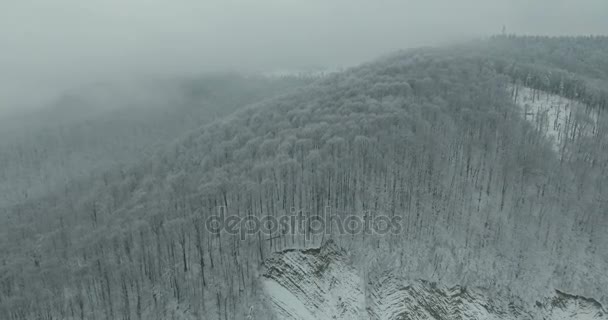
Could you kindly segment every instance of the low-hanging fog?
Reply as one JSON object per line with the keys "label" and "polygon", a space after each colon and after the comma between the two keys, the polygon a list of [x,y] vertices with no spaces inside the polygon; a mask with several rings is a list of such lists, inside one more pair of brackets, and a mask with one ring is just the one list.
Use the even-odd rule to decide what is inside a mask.
{"label": "low-hanging fog", "polygon": [[192,74],[214,71],[243,71],[252,72],[285,69],[333,68],[356,64],[397,49],[459,41],[501,32],[504,25],[509,33],[528,34],[601,34],[608,30],[608,2],[604,0],[468,0],[464,1],[442,0],[187,0],[170,1],[150,0],[63,0],[51,1],[41,0],[19,1],[2,0],[0,4],[0,114],[28,107],[42,105],[65,89],[92,82],[141,77]]}

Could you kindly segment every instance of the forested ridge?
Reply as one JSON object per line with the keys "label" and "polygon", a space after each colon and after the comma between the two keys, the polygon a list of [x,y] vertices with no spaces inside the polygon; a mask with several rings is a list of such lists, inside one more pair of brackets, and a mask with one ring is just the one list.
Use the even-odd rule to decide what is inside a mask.
{"label": "forested ridge", "polygon": [[[607,301],[608,235],[608,122],[602,109],[606,107],[606,62],[603,56],[575,63],[567,54],[563,61],[547,54],[573,47],[594,57],[606,47],[606,38],[534,38],[500,37],[464,47],[410,50],[336,74],[289,94],[254,104],[224,119],[196,129],[140,164],[127,169],[109,171],[92,181],[78,181],[54,194],[5,209],[0,227],[0,317],[10,319],[237,319],[270,317],[260,302],[258,268],[272,252],[291,248],[314,247],[330,237],[357,256],[353,262],[372,273],[394,264],[409,271],[410,277],[479,286],[524,297],[544,296],[538,292],[558,288]],[[311,216],[327,208],[344,213],[402,216],[404,223],[403,233],[384,237],[330,235],[305,237],[288,234],[256,235],[241,241],[238,236],[209,234],[203,221],[222,205],[230,215],[285,215],[294,207]],[[555,153],[545,137],[523,118],[512,97],[517,85],[550,91],[585,102],[597,117],[592,135],[580,134],[575,124],[568,136],[570,146]],[[591,120],[582,116],[572,120],[577,123]]]}
{"label": "forested ridge", "polygon": [[[478,55],[490,55],[496,62],[496,68],[497,72],[509,75],[513,80],[530,87],[584,102],[590,107],[605,110],[608,106],[608,89],[605,84],[608,79],[608,57],[605,52],[608,48],[608,37],[604,36],[572,37],[553,37],[504,35],[497,36],[471,47]],[[471,50],[470,47],[463,50]]]}

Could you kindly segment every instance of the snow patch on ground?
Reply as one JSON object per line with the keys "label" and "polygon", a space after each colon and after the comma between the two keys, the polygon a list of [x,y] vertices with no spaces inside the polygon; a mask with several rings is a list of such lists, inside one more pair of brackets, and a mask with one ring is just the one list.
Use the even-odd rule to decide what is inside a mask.
{"label": "snow patch on ground", "polygon": [[[584,134],[590,134],[595,131],[595,127],[597,122],[597,115],[588,112],[589,110],[585,104],[553,94],[523,86],[512,86],[511,90],[515,103],[521,108],[524,118],[530,122],[538,130],[546,137],[552,141],[554,151],[560,151],[569,135]],[[580,121],[577,121],[579,125],[575,126],[574,119],[581,120],[581,116],[587,118],[588,122],[586,126],[580,127]]]}
{"label": "snow patch on ground", "polygon": [[280,315],[300,320],[316,320],[316,318],[298,296],[290,291],[274,280],[266,280],[264,283],[264,289],[266,293],[270,298],[274,308]]}

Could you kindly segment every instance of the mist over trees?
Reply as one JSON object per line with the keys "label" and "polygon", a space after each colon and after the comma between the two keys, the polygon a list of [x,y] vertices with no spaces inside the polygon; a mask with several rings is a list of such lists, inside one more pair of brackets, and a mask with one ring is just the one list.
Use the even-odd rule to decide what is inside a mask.
{"label": "mist over trees", "polygon": [[[607,301],[608,234],[608,122],[605,111],[608,62],[601,53],[608,49],[606,38],[547,38],[503,36],[462,46],[410,50],[333,75],[293,92],[250,105],[229,116],[197,128],[133,166],[106,171],[91,179],[72,180],[63,189],[0,210],[0,317],[8,319],[221,319],[268,318],[257,279],[260,266],[272,252],[293,248],[316,247],[329,238],[353,253],[355,263],[372,273],[390,265],[407,269],[411,277],[485,287],[493,291],[531,297],[548,287],[558,287]],[[260,234],[241,240],[238,235],[212,234],[205,228],[205,218],[217,213],[218,206],[239,217],[289,214],[294,207],[306,215],[316,215],[328,208],[339,214],[369,214],[403,218],[403,232],[385,237],[328,235]],[[581,134],[581,127],[589,125],[589,117],[574,117],[564,130],[566,146],[555,152],[545,137],[525,119],[513,101],[520,86],[555,93],[585,103],[594,117],[591,134]],[[190,120],[189,116],[166,122],[177,128]],[[166,120],[162,115],[148,124],[151,131]],[[233,97],[231,90],[219,101]],[[9,165],[22,162],[8,158]]]}
{"label": "mist over trees", "polygon": [[101,174],[108,170],[120,170],[149,157],[165,144],[204,124],[220,118],[244,106],[291,90],[311,82],[315,78],[289,76],[277,78],[231,74],[218,74],[196,77],[141,81],[137,83],[97,84],[66,93],[48,108],[0,119],[0,208],[45,195],[48,191],[60,189],[71,180],[88,180],[92,174]]}

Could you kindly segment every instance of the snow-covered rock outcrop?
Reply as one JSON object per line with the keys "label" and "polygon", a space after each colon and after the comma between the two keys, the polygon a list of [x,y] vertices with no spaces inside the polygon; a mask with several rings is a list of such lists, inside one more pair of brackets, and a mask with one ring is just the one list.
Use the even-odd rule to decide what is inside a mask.
{"label": "snow-covered rock outcrop", "polygon": [[265,264],[267,268],[262,285],[271,305],[281,319],[303,319],[307,320],[324,319],[359,319],[364,312],[364,296],[361,280],[356,270],[349,265],[346,254],[332,242],[328,242],[319,249],[285,251],[270,258]]}
{"label": "snow-covered rock outcrop", "polygon": [[569,319],[591,320],[596,319],[607,319],[608,315],[599,302],[593,299],[572,295],[556,290],[556,295],[549,299],[545,299],[543,303],[538,302],[535,307],[538,307],[536,315],[538,319],[552,319],[556,320]]}
{"label": "snow-covered rock outcrop", "polygon": [[450,288],[424,281],[408,282],[395,277],[388,273],[378,278],[370,288],[369,311],[370,319],[378,320],[391,319],[500,319],[520,319],[513,314],[522,309],[516,306],[510,309],[508,305],[499,305],[499,301],[492,301],[486,298],[481,292],[457,286]]}
{"label": "snow-covered rock outcrop", "polygon": [[532,302],[526,302],[514,297],[491,297],[482,290],[457,286],[449,287],[434,283],[420,280],[411,282],[388,270],[364,281],[357,270],[350,264],[348,255],[333,242],[328,242],[319,249],[299,250],[289,250],[276,254],[265,263],[266,269],[262,279],[265,294],[270,308],[279,319],[349,319],[404,320],[432,319],[436,320],[485,319],[543,319],[560,320],[564,319],[589,320],[608,319],[603,307],[596,300],[571,295],[558,291],[551,297]]}
{"label": "snow-covered rock outcrop", "polygon": [[585,320],[607,319],[605,312],[600,304],[596,300],[570,295],[557,290],[553,297],[543,299],[532,304],[523,301],[515,297],[496,297],[490,298],[483,290],[460,287],[449,287],[421,280],[411,283],[395,277],[389,272],[379,278],[371,288],[368,301],[369,318],[375,320],[412,319],[458,320],[462,319],[507,320],[547,319],[556,320],[568,319]]}

